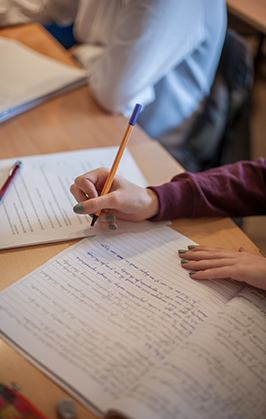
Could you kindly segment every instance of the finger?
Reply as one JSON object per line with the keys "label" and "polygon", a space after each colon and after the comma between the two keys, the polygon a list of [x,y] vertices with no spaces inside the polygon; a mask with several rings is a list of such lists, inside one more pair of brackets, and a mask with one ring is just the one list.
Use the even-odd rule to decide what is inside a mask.
{"label": "finger", "polygon": [[110,223],[116,222],[116,217],[108,210],[103,210],[100,214],[98,218],[98,222],[99,221],[102,223]]}
{"label": "finger", "polygon": [[220,259],[189,260],[185,259],[181,260],[181,264],[184,268],[195,271],[204,270],[223,267],[235,265],[236,261],[234,258],[218,258]]}
{"label": "finger", "polygon": [[[188,251],[195,252],[203,251],[214,252],[231,252],[229,253],[234,252],[236,251],[232,250],[217,247],[213,247],[200,245],[196,245],[196,246],[192,248],[189,245],[188,247]],[[192,246],[194,246],[193,244]]]}
{"label": "finger", "polygon": [[118,227],[116,223],[116,217],[110,213],[104,210],[103,210],[97,220],[97,222],[102,228],[112,230],[116,230]]}
{"label": "finger", "polygon": [[96,188],[94,183],[89,179],[88,179],[81,176],[77,178],[76,178],[74,183],[75,187],[81,191],[85,196],[90,198],[94,198],[98,196],[98,192]]}
{"label": "finger", "polygon": [[118,205],[116,197],[116,194],[112,193],[109,193],[109,194],[90,199],[88,199],[85,201],[79,202],[79,207],[82,206],[82,212],[85,214],[90,214],[95,213],[99,211],[105,210],[105,212],[110,212],[110,214],[112,209],[114,209],[115,210]]}
{"label": "finger", "polygon": [[[226,267],[222,267],[209,269],[198,271],[193,274],[189,274],[192,279],[202,280],[221,279],[226,279],[230,278],[236,280],[238,280],[237,279],[234,274],[235,272],[234,268],[231,266],[224,266]],[[237,281],[241,282],[240,280]]]}
{"label": "finger", "polygon": [[234,258],[237,252],[232,250],[228,250],[216,248],[205,248],[202,250],[194,250],[196,249],[185,251],[179,250],[179,256],[183,258],[183,259],[194,260],[204,260],[217,259],[230,258]]}
{"label": "finger", "polygon": [[81,202],[85,200],[86,200],[87,196],[86,195],[81,189],[76,186],[78,185],[73,184],[72,186],[71,184],[70,190],[72,194],[76,200],[77,202]]}
{"label": "finger", "polygon": [[98,212],[98,211],[104,209],[100,207],[99,199],[98,198],[95,198],[91,199],[87,199],[89,200],[79,202],[78,204],[73,207],[74,212],[82,214],[93,214]]}
{"label": "finger", "polygon": [[97,223],[103,228],[109,230],[117,230],[118,227],[116,223],[110,222],[104,222],[97,220]]}
{"label": "finger", "polygon": [[99,195],[105,183],[108,176],[109,170],[106,168],[101,168],[94,170],[78,177],[75,180],[75,185],[91,198],[93,198]]}

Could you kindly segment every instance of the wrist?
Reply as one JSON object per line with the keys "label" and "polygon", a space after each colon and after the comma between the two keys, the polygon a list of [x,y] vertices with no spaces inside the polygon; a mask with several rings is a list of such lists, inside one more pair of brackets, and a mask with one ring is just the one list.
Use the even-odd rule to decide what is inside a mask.
{"label": "wrist", "polygon": [[159,203],[159,199],[157,193],[151,189],[150,188],[146,188],[147,193],[148,197],[148,202],[149,200],[146,210],[147,210],[147,214],[146,219],[149,219],[154,217],[158,215],[160,207]]}

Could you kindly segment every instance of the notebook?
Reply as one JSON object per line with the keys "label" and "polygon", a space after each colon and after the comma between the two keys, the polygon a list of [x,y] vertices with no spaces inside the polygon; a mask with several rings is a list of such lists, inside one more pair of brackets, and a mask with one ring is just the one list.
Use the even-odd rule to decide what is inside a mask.
{"label": "notebook", "polygon": [[171,227],[141,223],[129,223],[128,230],[102,231],[92,238],[87,238],[59,254],[42,266],[0,293],[0,335],[42,371],[97,415],[108,417],[112,415],[134,419],[229,419],[266,418],[266,293],[241,283],[228,280],[212,281],[197,281],[190,278],[187,270],[181,267],[177,250],[193,242],[170,228]]}
{"label": "notebook", "polygon": [[0,37],[0,53],[1,57],[0,76],[0,122],[4,121],[14,116],[40,104],[58,95],[66,92],[82,85],[86,84],[86,74],[85,70],[76,68],[60,62],[37,52],[17,41]]}

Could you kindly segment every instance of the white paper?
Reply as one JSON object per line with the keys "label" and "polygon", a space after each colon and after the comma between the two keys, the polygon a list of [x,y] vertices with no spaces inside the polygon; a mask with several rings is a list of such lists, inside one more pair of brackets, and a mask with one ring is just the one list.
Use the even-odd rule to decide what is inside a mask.
{"label": "white paper", "polygon": [[[11,185],[0,206],[0,249],[14,247],[85,237],[96,233],[101,229],[97,224],[91,229],[91,217],[87,215],[78,215],[73,212],[73,206],[77,203],[70,191],[70,187],[76,177],[98,167],[104,166],[110,168],[115,158],[118,147],[107,147],[69,152],[10,159],[0,161],[0,184],[3,185],[7,177],[8,172],[16,160],[22,161],[23,167]],[[147,186],[147,183],[129,151],[126,149],[121,160],[117,173],[140,186]]]}
{"label": "white paper", "polygon": [[158,365],[175,351],[199,328],[239,291],[243,285],[230,282],[192,281],[187,271],[181,267],[177,249],[185,248],[192,241],[166,226],[148,229],[137,223],[132,232],[108,231],[80,242],[55,257],[38,269],[0,293],[0,329],[3,337],[19,349],[35,364],[85,404],[91,404],[103,412],[111,408],[115,401],[121,399],[150,372],[156,372]]}
{"label": "white paper", "polygon": [[265,378],[266,370],[266,292],[247,286],[192,334],[187,340],[181,343],[170,355],[166,357],[136,385],[124,394],[123,398],[113,403],[113,409],[124,413],[129,411],[132,418],[158,419],[172,418],[185,419],[229,419],[251,419],[256,418],[261,419],[266,417],[266,382]]}
{"label": "white paper", "polygon": [[0,122],[41,103],[57,94],[62,93],[70,89],[86,83],[86,74],[85,70],[72,67],[37,52],[16,41],[0,37],[0,54],[1,58],[0,73]]}

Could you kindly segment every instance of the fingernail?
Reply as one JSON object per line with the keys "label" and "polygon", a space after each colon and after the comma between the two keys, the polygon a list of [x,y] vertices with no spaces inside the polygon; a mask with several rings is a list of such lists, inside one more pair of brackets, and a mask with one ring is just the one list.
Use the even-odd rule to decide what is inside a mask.
{"label": "fingernail", "polygon": [[184,249],[179,249],[178,252],[180,254],[186,253],[188,251]]}
{"label": "fingernail", "polygon": [[193,271],[189,272],[189,275],[193,275],[197,273],[197,271]]}
{"label": "fingernail", "polygon": [[182,264],[190,262],[189,260],[183,259],[181,261]]}
{"label": "fingernail", "polygon": [[116,225],[112,225],[112,224],[107,227],[112,230],[116,230],[117,228],[117,226]]}
{"label": "fingernail", "polygon": [[188,245],[188,249],[191,250],[195,248],[196,247],[198,246],[196,245]]}
{"label": "fingernail", "polygon": [[76,213],[83,213],[85,210],[83,204],[78,204],[74,206],[73,211]]}
{"label": "fingernail", "polygon": [[107,215],[106,217],[106,221],[114,222],[115,221],[115,217],[111,215]]}

